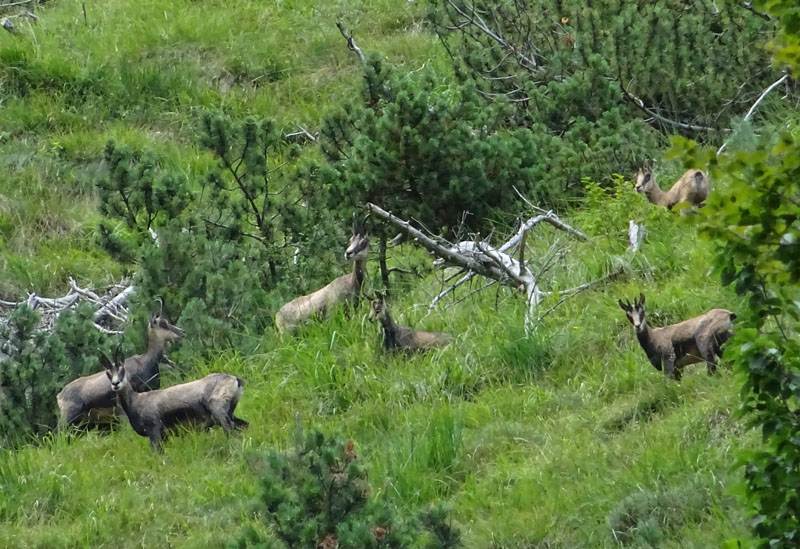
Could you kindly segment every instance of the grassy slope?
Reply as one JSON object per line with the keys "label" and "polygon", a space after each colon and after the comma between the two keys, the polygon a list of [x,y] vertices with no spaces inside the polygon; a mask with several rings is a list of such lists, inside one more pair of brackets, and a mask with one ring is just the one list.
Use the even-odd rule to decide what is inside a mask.
{"label": "grassy slope", "polygon": [[41,294],[63,291],[69,273],[92,280],[120,274],[91,245],[94,210],[93,182],[99,174],[103,148],[110,138],[159,150],[165,161],[195,176],[208,161],[193,145],[199,108],[221,108],[233,114],[272,117],[293,132],[297,123],[315,128],[326,110],[352,92],[360,76],[360,66],[334,24],[341,19],[364,48],[385,51],[392,61],[415,69],[426,60],[436,63],[433,39],[415,21],[422,9],[413,4],[401,5],[391,0],[326,2],[311,8],[308,2],[208,2],[175,1],[166,6],[153,0],[89,2],[85,25],[80,2],[59,2],[42,12],[40,24],[32,26],[19,19],[23,35],[0,34],[0,219],[0,298],[34,290]]}
{"label": "grassy slope", "polygon": [[[432,278],[394,305],[396,316],[408,322],[459,334],[457,345],[436,354],[409,359],[387,357],[376,351],[376,330],[361,314],[308,327],[302,337],[283,341],[266,333],[261,354],[244,358],[228,352],[212,363],[187,366],[186,378],[223,369],[249,381],[239,411],[252,425],[244,435],[226,439],[222,432],[190,433],[169,440],[164,457],[151,455],[147,442],[125,425],[111,435],[92,433],[69,445],[63,438],[7,456],[0,468],[0,484],[8,497],[0,509],[6,528],[0,532],[0,545],[57,547],[79,545],[151,546],[166,543],[184,547],[219,545],[244,522],[250,521],[249,499],[258,489],[246,460],[255,450],[286,446],[296,417],[354,437],[370,470],[373,487],[407,510],[441,499],[452,501],[469,547],[615,547],[618,539],[633,546],[710,547],[733,535],[745,535],[743,514],[725,489],[736,477],[729,471],[737,449],[755,442],[730,415],[737,404],[737,382],[726,368],[712,379],[693,366],[681,384],[666,382],[649,365],[615,299],[646,290],[653,324],[672,322],[715,305],[735,307],[735,301],[711,281],[705,285],[707,245],[681,245],[694,229],[676,225],[673,217],[657,216],[648,220],[650,235],[639,257],[624,255],[625,218],[595,226],[595,242],[572,245],[564,273],[551,282],[559,289],[593,276],[614,262],[627,265],[628,277],[578,296],[549,315],[534,337],[523,338],[521,302],[508,292],[500,292],[497,311],[494,291],[456,306],[452,313],[424,315],[412,306],[438,287]],[[652,209],[642,203],[632,214],[640,218]],[[603,219],[604,211],[595,211],[587,220]]]}
{"label": "grassy slope", "polygon": [[[356,439],[359,453],[368,462],[374,489],[409,510],[443,498],[452,502],[469,547],[612,547],[616,546],[707,547],[744,532],[745,516],[725,490],[737,477],[730,470],[736,449],[755,442],[731,417],[739,385],[727,369],[710,379],[694,366],[681,384],[667,383],[649,366],[615,300],[646,290],[652,323],[659,325],[697,314],[712,306],[736,307],[736,301],[707,274],[709,246],[694,239],[694,229],[657,213],[632,196],[619,206],[594,204],[573,218],[596,238],[592,243],[571,245],[563,273],[549,283],[555,289],[568,287],[623,264],[629,276],[577,296],[550,314],[532,339],[523,337],[521,300],[507,292],[489,291],[448,311],[424,316],[420,308],[439,287],[434,278],[413,282],[392,305],[398,319],[459,334],[458,345],[426,357],[390,358],[376,352],[376,329],[359,314],[310,327],[301,338],[279,341],[271,332],[264,336],[261,354],[243,357],[227,351],[211,363],[185,365],[184,379],[222,370],[242,376],[248,383],[239,411],[252,425],[244,435],[226,439],[221,432],[187,433],[168,442],[165,456],[152,456],[146,442],[125,424],[110,436],[94,432],[70,444],[58,436],[40,448],[28,448],[0,459],[0,546],[217,546],[251,517],[248,499],[258,491],[246,458],[257,450],[286,446],[296,416]],[[110,137],[160,146],[169,160],[192,174],[206,162],[192,147],[192,125],[198,106],[220,106],[232,112],[274,115],[282,124],[315,124],[324,109],[351,91],[359,70],[333,23],[342,13],[363,48],[378,48],[413,69],[436,54],[435,42],[413,22],[418,5],[390,0],[331,2],[316,10],[303,2],[203,2],[119,1],[92,2],[85,27],[78,2],[56,2],[24,40],[0,34],[2,85],[10,87],[21,74],[39,87],[20,99],[5,99],[0,110],[0,165],[11,176],[0,182],[0,293],[61,291],[68,273],[96,280],[120,274],[90,243],[94,207],[91,184],[104,143]],[[639,257],[624,255],[625,230],[629,216],[647,217],[648,239]],[[555,235],[546,228],[531,245],[543,252]],[[233,88],[225,94],[223,79],[234,77]]]}

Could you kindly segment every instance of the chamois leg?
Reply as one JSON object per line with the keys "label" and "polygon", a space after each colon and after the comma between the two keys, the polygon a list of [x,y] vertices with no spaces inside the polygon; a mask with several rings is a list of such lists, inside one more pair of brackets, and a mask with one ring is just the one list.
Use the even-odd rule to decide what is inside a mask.
{"label": "chamois leg", "polygon": [[664,374],[667,379],[672,378],[678,380],[680,379],[680,375],[679,371],[675,369],[674,364],[675,360],[674,357],[668,357],[663,359],[663,368]]}
{"label": "chamois leg", "polygon": [[77,422],[84,412],[83,406],[79,405],[68,405],[60,409],[60,417],[58,423],[58,430],[63,430],[77,423]]}
{"label": "chamois leg", "polygon": [[230,433],[234,427],[234,422],[229,415],[227,411],[223,407],[216,403],[212,407],[210,411],[214,419],[223,429],[226,433]]}
{"label": "chamois leg", "polygon": [[701,356],[706,362],[708,375],[713,375],[716,370],[717,362],[716,355],[718,351],[718,346],[716,346],[713,339],[703,338],[705,339],[698,340],[698,349]]}
{"label": "chamois leg", "polygon": [[230,403],[228,410],[228,417],[232,422],[235,429],[240,430],[245,428],[249,426],[249,423],[245,420],[238,418],[234,415],[234,411],[238,403],[238,401]]}
{"label": "chamois leg", "polygon": [[152,450],[157,453],[163,453],[163,447],[162,443],[163,437],[163,430],[161,425],[157,425],[150,428],[148,428],[148,436],[150,440]]}

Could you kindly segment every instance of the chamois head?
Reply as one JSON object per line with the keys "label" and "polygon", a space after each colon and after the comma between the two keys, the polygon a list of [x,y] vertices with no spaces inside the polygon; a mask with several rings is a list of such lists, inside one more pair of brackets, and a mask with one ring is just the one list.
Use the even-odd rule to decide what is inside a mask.
{"label": "chamois head", "polygon": [[645,296],[640,294],[639,298],[634,300],[634,304],[632,305],[627,301],[617,300],[620,306],[634,327],[636,332],[639,333],[645,329]]}
{"label": "chamois head", "polygon": [[374,322],[383,318],[387,310],[384,297],[382,295],[378,295],[375,297],[370,299],[370,312],[368,318],[370,322]]}
{"label": "chamois head", "polygon": [[157,340],[163,342],[170,342],[179,339],[184,336],[185,331],[173,325],[159,314],[160,315],[151,315],[149,319],[148,330],[148,340]]}
{"label": "chamois head", "polygon": [[369,249],[369,237],[364,229],[354,231],[350,239],[344,255],[346,260],[351,261],[367,260]]}
{"label": "chamois head", "polygon": [[112,390],[115,392],[120,392],[127,382],[126,374],[124,364],[124,360],[120,351],[120,347],[119,346],[114,350],[113,361],[106,356],[105,353],[101,353],[101,362],[105,369],[106,374],[111,384]]}
{"label": "chamois head", "polygon": [[653,176],[651,168],[642,168],[637,171],[636,175],[635,190],[639,193],[645,193],[651,190],[655,186],[657,185]]}

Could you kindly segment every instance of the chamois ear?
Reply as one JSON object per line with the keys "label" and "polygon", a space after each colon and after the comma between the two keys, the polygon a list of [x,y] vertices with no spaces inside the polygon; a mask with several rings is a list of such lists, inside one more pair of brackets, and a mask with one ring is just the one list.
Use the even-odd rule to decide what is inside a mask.
{"label": "chamois ear", "polygon": [[628,304],[624,303],[621,299],[617,301],[621,309],[627,313],[628,312],[632,309],[631,308],[630,304]]}

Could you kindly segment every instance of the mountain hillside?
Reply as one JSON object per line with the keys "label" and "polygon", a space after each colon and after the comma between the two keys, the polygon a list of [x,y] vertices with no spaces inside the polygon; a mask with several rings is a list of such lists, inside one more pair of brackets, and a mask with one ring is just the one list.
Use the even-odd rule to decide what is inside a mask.
{"label": "mountain hillside", "polygon": [[[294,450],[297,426],[350,439],[369,482],[368,494],[404,519],[444,502],[466,548],[719,547],[727,539],[751,540],[747,510],[734,494],[742,476],[735,463],[741,449],[759,447],[760,437],[736,416],[743,381],[724,360],[712,377],[703,364],[687,366],[679,383],[653,369],[618,301],[647,295],[647,319],[653,327],[676,323],[716,307],[737,311],[745,302],[710,269],[717,246],[700,231],[706,211],[684,216],[653,205],[634,191],[630,164],[654,158],[662,189],[684,172],[683,159],[662,160],[673,130],[598,82],[614,80],[592,73],[528,92],[565,104],[564,112],[542,102],[529,121],[512,96],[475,108],[474,97],[489,101],[498,91],[467,79],[461,88],[452,83],[481,64],[458,47],[436,35],[431,10],[442,2],[380,0],[309,2],[102,0],[90,3],[58,0],[35,6],[36,22],[7,7],[16,30],[0,35],[0,301],[66,294],[71,276],[82,286],[100,288],[122,281],[165,291],[135,298],[124,339],[91,332],[95,348],[64,339],[65,356],[85,358],[82,368],[98,370],[97,356],[120,342],[139,353],[144,345],[142,322],[156,301],[188,335],[167,351],[176,367],[162,370],[162,388],[224,371],[246,382],[237,415],[249,421],[248,429],[227,436],[221,429],[180,429],[157,455],[124,419],[109,430],[44,431],[0,450],[0,547],[227,547],[252,528],[271,547],[284,547],[257,500],[264,490],[264,455]],[[339,309],[289,335],[279,335],[272,322],[279,305],[352,269],[343,257],[351,225],[366,212],[306,198],[306,189],[347,193],[368,179],[346,152],[368,150],[363,140],[332,155],[334,113],[359,111],[350,102],[378,97],[388,107],[357,120],[381,122],[427,93],[456,112],[498,114],[497,126],[473,124],[472,137],[509,147],[509,166],[530,179],[521,188],[589,238],[585,241],[545,223],[529,232],[524,255],[545,295],[527,330],[525,292],[477,277],[431,307],[433,298],[455,281],[455,268],[435,269],[432,254],[374,217],[365,289],[370,296],[391,281],[387,300],[396,322],[454,335],[451,345],[425,353],[391,354],[381,349],[380,328],[368,320],[368,300],[352,312]],[[207,142],[209,113],[234,121],[270,119],[283,137],[265,168],[291,169],[287,194],[274,201],[284,224],[261,256],[242,256],[208,244],[209,256],[233,253],[236,259],[196,283],[218,298],[193,296],[169,278],[172,243],[206,231],[188,207],[172,218],[160,211],[153,224],[164,245],[111,211],[106,190],[115,183],[109,141],[130,151],[131,175],[149,153],[153,156],[151,191],[164,181],[184,181],[186,194],[204,192],[222,158]],[[775,141],[781,125],[798,121],[795,95],[769,97],[749,123],[741,118],[759,94],[761,87],[718,113],[725,123],[712,132],[682,131],[706,144],[740,150]],[[537,211],[511,191],[512,182],[496,181],[496,193],[509,191],[506,203],[487,204],[482,235],[499,246]],[[587,34],[601,9],[543,1],[536,17],[553,17]],[[769,31],[762,17],[743,10],[719,23],[758,36]],[[639,84],[663,100],[665,115],[685,116],[685,110],[654,83]],[[315,226],[299,228],[291,241],[288,227],[304,219],[290,208],[321,209]],[[368,96],[377,67],[391,67],[397,78]],[[683,125],[709,124],[719,95],[695,107],[708,110]],[[642,225],[644,237],[638,252],[627,246],[630,220]],[[586,56],[593,70],[608,70],[609,53]],[[251,295],[253,302],[220,316],[211,305],[240,303]],[[730,63],[750,68],[756,53],[739,51]],[[455,241],[459,229],[442,222],[431,230]],[[434,179],[399,160],[398,165],[431,186]],[[553,49],[583,47],[568,32]],[[597,93],[580,101],[568,94],[582,86]],[[343,33],[372,58],[363,65]],[[596,177],[600,161],[621,166]],[[225,286],[239,275],[253,286]],[[691,16],[712,17],[694,2]],[[676,2],[658,2],[658,9],[678,10]],[[539,175],[565,182],[537,185]],[[253,228],[241,219],[235,237]],[[422,229],[431,220],[408,219]],[[203,266],[206,257],[182,259]],[[263,258],[278,258],[271,272]],[[585,62],[578,48],[571,62]],[[528,165],[531,148],[540,156]]]}

